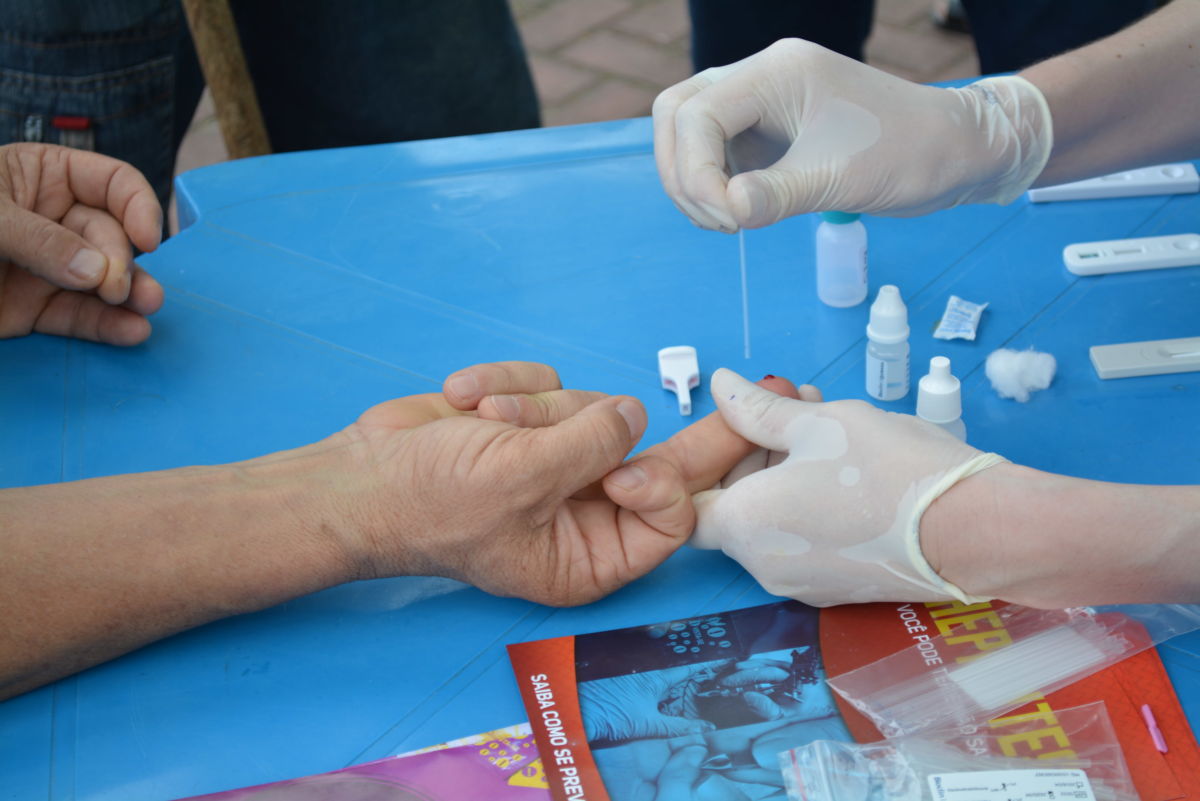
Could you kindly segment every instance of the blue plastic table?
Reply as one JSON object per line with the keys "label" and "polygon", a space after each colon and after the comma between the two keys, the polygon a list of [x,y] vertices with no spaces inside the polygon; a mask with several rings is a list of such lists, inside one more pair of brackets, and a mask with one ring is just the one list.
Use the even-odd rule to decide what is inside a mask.
{"label": "blue plastic table", "polygon": [[[151,341],[129,351],[40,336],[0,343],[0,487],[240,459],[313,441],[385,398],[437,389],[445,374],[472,363],[504,359],[540,360],[557,366],[566,384],[638,396],[650,410],[645,445],[663,439],[687,423],[656,379],[656,350],[685,343],[699,350],[704,382],[694,395],[697,416],[713,410],[706,377],[721,364],[756,378],[769,372],[816,383],[832,398],[864,397],[863,334],[868,308],[828,309],[815,299],[811,218],[792,219],[746,236],[753,358],[744,359],[736,238],[692,228],[660,191],[652,160],[648,120],[251,159],[202,169],[179,180],[184,232],[142,262],[168,289]],[[180,635],[0,705],[0,798],[160,800],[325,771],[524,719],[503,647],[509,642],[628,625],[765,602],[769,597],[723,554],[684,549],[651,575],[591,606],[563,611],[490,596],[445,579],[404,578],[347,585]],[[1059,252],[1066,243],[1197,230],[1200,195],[960,209],[916,219],[869,219],[871,284],[897,283],[909,304],[914,378],[934,355],[948,355],[964,384],[965,416],[972,444],[1039,468],[1119,482],[1200,483],[1200,373],[1100,382],[1086,357],[1088,345],[1200,334],[1200,267],[1080,279],[1064,270]],[[1002,346],[1050,351],[1060,362],[1054,385],[1024,404],[998,398],[982,373],[986,354]],[[1195,725],[1200,722],[1200,637],[1182,638],[1161,649]],[[950,294],[989,304],[976,342],[933,340],[930,333]],[[914,395],[886,407],[912,412]]]}

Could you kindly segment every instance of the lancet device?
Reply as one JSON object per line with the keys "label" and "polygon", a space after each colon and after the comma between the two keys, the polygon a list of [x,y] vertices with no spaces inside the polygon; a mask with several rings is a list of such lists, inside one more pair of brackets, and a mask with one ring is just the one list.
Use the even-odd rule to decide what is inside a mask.
{"label": "lancet device", "polygon": [[659,371],[663,389],[675,392],[678,398],[679,411],[682,416],[692,415],[692,408],[690,390],[699,385],[699,369],[696,349],[691,346],[674,346],[664,348],[658,351]]}
{"label": "lancet device", "polygon": [[1069,183],[1031,189],[1027,193],[1030,202],[1059,201],[1193,193],[1200,191],[1200,177],[1194,165],[1188,162],[1151,166]]}
{"label": "lancet device", "polygon": [[1200,265],[1200,234],[1188,233],[1175,235],[1137,238],[1070,244],[1063,249],[1063,262],[1067,269],[1074,274],[1086,276],[1122,272]]}

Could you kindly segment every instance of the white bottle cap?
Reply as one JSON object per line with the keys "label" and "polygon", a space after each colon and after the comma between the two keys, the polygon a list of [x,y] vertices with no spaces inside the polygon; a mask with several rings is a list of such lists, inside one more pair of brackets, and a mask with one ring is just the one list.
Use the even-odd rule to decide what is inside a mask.
{"label": "white bottle cap", "polygon": [[678,399],[679,413],[684,416],[691,415],[692,409],[690,390],[699,385],[699,369],[696,349],[691,346],[673,346],[658,350],[659,372],[663,388],[676,393]]}
{"label": "white bottle cap", "polygon": [[878,344],[896,344],[906,341],[909,335],[909,327],[907,323],[907,309],[901,298],[898,288],[893,285],[885,285],[880,288],[875,300],[870,308],[869,323],[867,327],[867,337]]}
{"label": "white bottle cap", "polygon": [[962,416],[960,380],[950,373],[950,361],[947,357],[938,356],[931,359],[929,373],[920,379],[916,410],[917,416],[932,423],[943,424],[953,422]]}

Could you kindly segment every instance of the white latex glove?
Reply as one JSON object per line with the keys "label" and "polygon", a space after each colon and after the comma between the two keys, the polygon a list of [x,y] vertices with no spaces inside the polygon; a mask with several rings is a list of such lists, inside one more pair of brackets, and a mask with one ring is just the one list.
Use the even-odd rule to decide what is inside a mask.
{"label": "white latex glove", "polygon": [[1020,77],[989,78],[960,89],[937,88],[908,82],[804,40],[786,39],[733,65],[708,69],[658,95],[653,107],[655,152],[661,182],[676,205],[700,227],[728,231],[765,226],[792,215],[827,209],[907,217],[966,203],[1011,203],[1042,171],[1052,147],[1051,113],[1039,89]]}
{"label": "white latex glove", "polygon": [[695,717],[691,695],[700,679],[711,677],[717,663],[702,663],[582,682],[578,688],[582,719],[588,740],[615,743],[638,739],[655,739],[700,734],[711,731],[716,727],[712,723]]}
{"label": "white latex glove", "polygon": [[959,600],[967,603],[981,601],[937,575],[921,552],[919,529],[921,517],[930,504],[958,481],[1005,460],[996,454],[980,452],[935,426],[911,416],[886,412],[861,401],[812,403],[785,398],[758,387],[724,367],[711,377],[711,391],[728,426],[746,439],[771,450],[789,453],[783,462],[743,477],[728,488],[710,490],[693,496],[699,519],[690,544],[702,548],[720,548],[747,569],[768,591],[820,607],[850,602]]}

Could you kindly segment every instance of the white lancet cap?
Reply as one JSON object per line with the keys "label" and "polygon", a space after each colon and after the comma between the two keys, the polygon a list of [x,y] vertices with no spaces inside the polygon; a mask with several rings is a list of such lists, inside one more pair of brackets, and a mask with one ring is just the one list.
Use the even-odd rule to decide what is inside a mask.
{"label": "white lancet cap", "polygon": [[680,414],[686,416],[691,415],[692,409],[690,390],[699,385],[699,370],[696,349],[691,346],[673,346],[658,350],[658,362],[662,387],[677,394]]}

